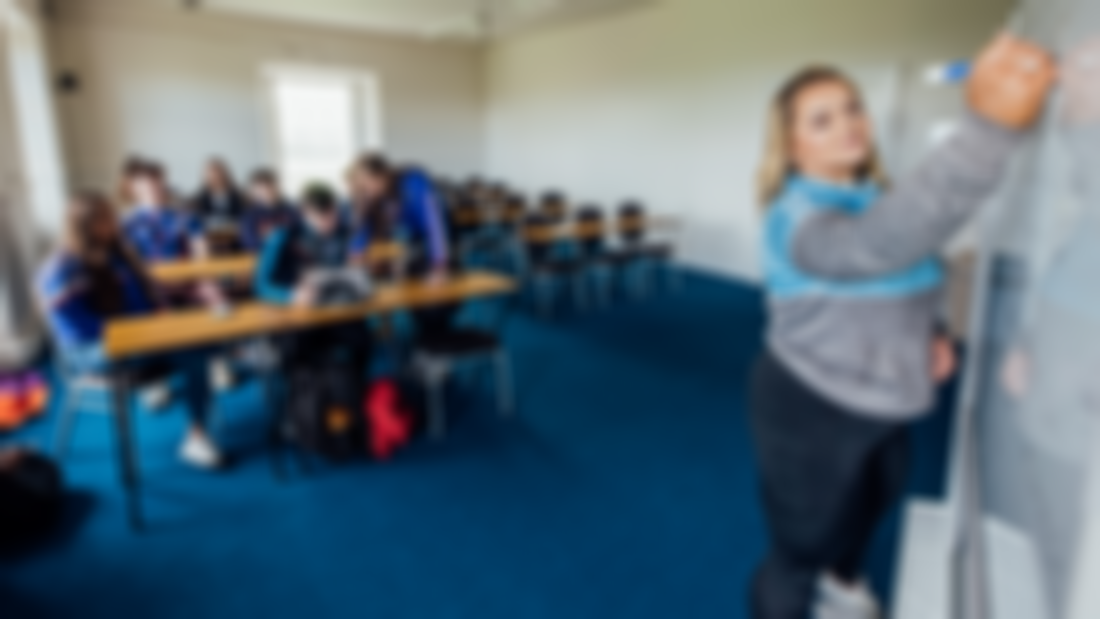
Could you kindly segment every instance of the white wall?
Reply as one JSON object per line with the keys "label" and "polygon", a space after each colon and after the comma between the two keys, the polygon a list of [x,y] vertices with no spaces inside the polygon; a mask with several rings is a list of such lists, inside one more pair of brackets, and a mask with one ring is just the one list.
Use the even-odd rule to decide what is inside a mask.
{"label": "white wall", "polygon": [[887,108],[899,67],[970,54],[1005,21],[1011,2],[1007,0],[743,0],[664,0],[644,9],[564,29],[507,40],[489,49],[489,172],[526,188],[560,187],[575,198],[614,204],[631,195],[644,199],[654,211],[682,215],[687,225],[681,241],[690,264],[752,278],[757,272],[757,218],[753,195],[753,179],[767,102],[778,83],[799,66],[815,60],[839,63],[862,80],[879,115]]}
{"label": "white wall", "polygon": [[75,71],[82,83],[78,94],[58,95],[71,185],[112,188],[121,160],[133,152],[164,160],[176,185],[190,190],[197,184],[203,162],[213,153],[226,157],[240,175],[258,164],[272,164],[260,69],[267,62],[320,63],[373,71],[380,77],[383,94],[384,133],[387,151],[399,159],[417,161],[448,173],[465,174],[482,169],[484,152],[484,54],[481,46],[466,43],[436,42],[304,25],[289,25],[252,18],[186,11],[164,3],[118,0],[63,0],[56,2],[50,28],[55,72]]}

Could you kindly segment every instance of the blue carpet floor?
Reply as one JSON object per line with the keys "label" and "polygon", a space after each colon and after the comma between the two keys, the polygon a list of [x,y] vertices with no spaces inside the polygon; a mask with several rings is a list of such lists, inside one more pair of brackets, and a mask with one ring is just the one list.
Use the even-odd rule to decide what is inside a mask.
{"label": "blue carpet floor", "polygon": [[[508,322],[508,339],[516,359],[521,410],[517,419],[499,419],[487,391],[474,386],[454,393],[452,433],[444,443],[420,442],[389,464],[327,468],[280,485],[272,476],[263,442],[263,417],[255,388],[245,386],[223,400],[219,434],[240,460],[232,470],[214,478],[183,468],[173,457],[183,423],[181,414],[138,417],[149,531],[135,535],[126,528],[123,498],[117,486],[107,417],[83,415],[65,469],[76,495],[64,533],[43,548],[0,560],[0,618],[326,617],[519,619],[610,618],[745,618],[744,587],[766,544],[745,420],[745,377],[760,344],[763,318],[759,292],[731,283],[692,274],[680,292],[549,323],[517,314]],[[941,492],[948,416],[942,413],[917,428],[912,491],[934,495]],[[877,588],[888,597],[897,528],[896,517],[884,528],[869,564]],[[7,441],[41,441],[49,429],[48,420]]]}

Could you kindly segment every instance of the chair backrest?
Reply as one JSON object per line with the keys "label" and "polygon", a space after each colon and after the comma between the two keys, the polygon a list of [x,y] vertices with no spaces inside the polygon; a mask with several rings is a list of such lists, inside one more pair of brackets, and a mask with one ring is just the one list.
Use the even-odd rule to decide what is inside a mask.
{"label": "chair backrest", "polygon": [[471,230],[477,228],[480,224],[481,209],[476,201],[464,196],[450,213],[452,231],[455,236],[460,237]]}
{"label": "chair backrest", "polygon": [[[50,356],[54,374],[67,393],[72,394],[81,399],[78,407],[82,409],[90,405],[83,399],[87,396],[101,398],[110,392],[110,383],[106,376],[94,374],[81,367],[83,365],[63,343],[50,320],[45,319],[47,335],[49,342]],[[45,312],[45,307],[39,299],[40,310]]]}
{"label": "chair backrest", "polygon": [[583,255],[591,257],[602,252],[605,244],[606,227],[605,223],[606,219],[603,210],[593,205],[586,205],[577,211],[577,241]]}
{"label": "chair backrest", "polygon": [[562,193],[555,191],[549,191],[544,194],[540,202],[539,210],[541,214],[550,219],[559,222],[563,221],[567,214],[567,208],[566,199]]}
{"label": "chair backrest", "polygon": [[644,241],[646,235],[645,222],[647,215],[646,208],[640,203],[636,201],[628,201],[620,207],[618,217],[619,237],[628,245],[638,244]]}
{"label": "chair backrest", "polygon": [[523,239],[523,244],[526,249],[528,260],[535,265],[548,261],[552,256],[552,250],[554,246],[554,232],[558,224],[540,213],[528,215],[524,218],[521,229],[521,235]]}
{"label": "chair backrest", "polygon": [[527,205],[525,197],[519,194],[513,194],[508,195],[504,208],[503,219],[507,227],[512,228],[520,227],[527,213]]}

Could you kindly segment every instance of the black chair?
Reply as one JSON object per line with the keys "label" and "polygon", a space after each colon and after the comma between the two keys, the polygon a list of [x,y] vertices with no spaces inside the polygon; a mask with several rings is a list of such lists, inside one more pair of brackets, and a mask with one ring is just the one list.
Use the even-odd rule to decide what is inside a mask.
{"label": "black chair", "polygon": [[541,215],[531,215],[525,219],[522,229],[523,242],[525,249],[525,273],[531,286],[541,313],[547,316],[552,313],[557,291],[561,285],[566,284],[572,289],[575,306],[582,310],[587,304],[585,289],[585,262],[578,257],[562,254],[557,233],[560,225]]}
{"label": "black chair", "polygon": [[668,243],[650,243],[648,237],[648,214],[646,208],[638,202],[631,201],[623,205],[619,211],[617,221],[621,246],[617,260],[626,268],[638,268],[644,271],[647,279],[642,281],[644,289],[648,289],[653,267],[659,267],[663,269],[670,285],[675,285],[676,274],[672,264],[675,256],[674,247]]}
{"label": "black chair", "polygon": [[481,229],[482,211],[475,200],[467,196],[463,196],[455,204],[453,208],[447,211],[448,234],[451,247],[457,248],[457,254],[464,259],[470,252],[477,240],[478,233]]}
{"label": "black chair", "polygon": [[575,240],[578,259],[583,262],[588,279],[594,282],[599,306],[605,306],[610,303],[615,273],[624,261],[618,253],[610,251],[607,245],[607,234],[606,219],[603,210],[593,205],[586,205],[577,211],[577,231]]}
{"label": "black chair", "polygon": [[488,330],[457,327],[422,337],[415,345],[412,357],[414,372],[427,389],[428,409],[428,433],[434,438],[442,438],[446,431],[445,387],[458,364],[481,361],[491,361],[495,367],[495,382],[499,412],[503,417],[515,413],[513,377],[510,355],[497,334]]}
{"label": "black chair", "polygon": [[561,192],[555,191],[549,191],[544,193],[540,201],[538,213],[550,223],[560,223],[564,222],[568,214],[568,207],[566,197]]}
{"label": "black chair", "polygon": [[518,222],[522,217],[522,213],[525,208],[521,198],[516,202],[503,186],[496,186],[488,191],[476,210],[471,206],[464,217],[468,220],[473,219],[476,223],[467,225],[460,247],[464,261],[481,266],[519,274],[521,267],[520,251],[516,243]]}

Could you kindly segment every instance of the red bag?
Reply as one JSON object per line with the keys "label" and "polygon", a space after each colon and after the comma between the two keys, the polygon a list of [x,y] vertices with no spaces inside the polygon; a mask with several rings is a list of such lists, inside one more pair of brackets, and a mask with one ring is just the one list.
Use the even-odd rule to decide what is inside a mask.
{"label": "red bag", "polygon": [[393,380],[380,380],[373,383],[368,391],[366,404],[367,450],[376,459],[381,461],[388,460],[397,450],[410,442],[414,434],[415,417],[404,405],[398,385]]}

